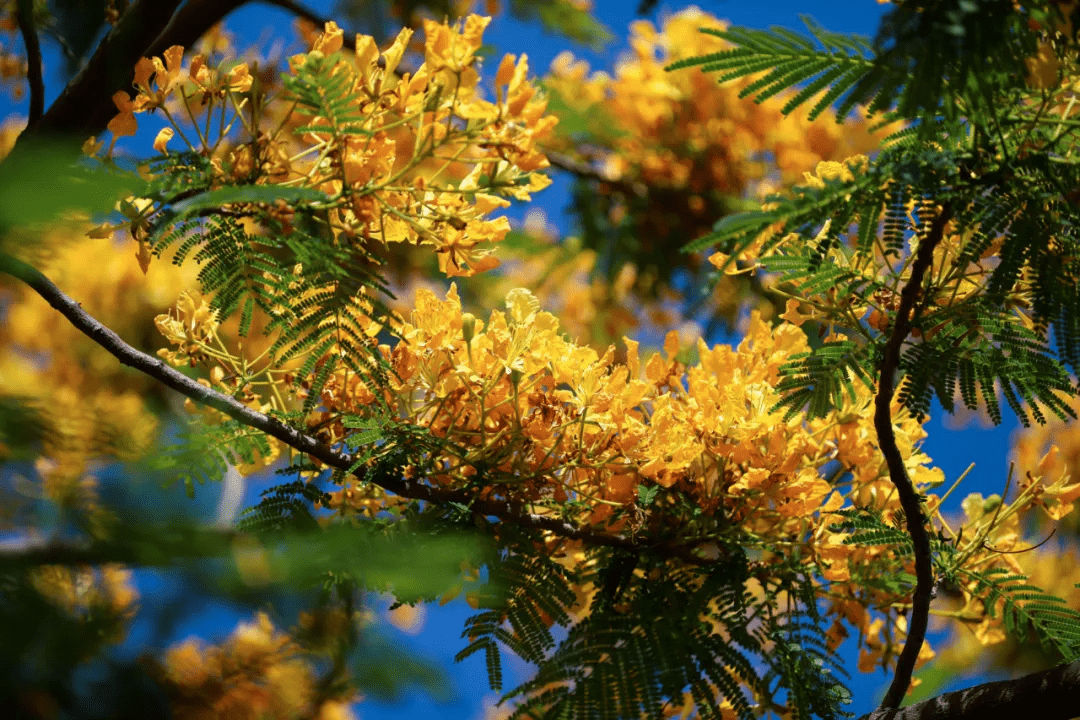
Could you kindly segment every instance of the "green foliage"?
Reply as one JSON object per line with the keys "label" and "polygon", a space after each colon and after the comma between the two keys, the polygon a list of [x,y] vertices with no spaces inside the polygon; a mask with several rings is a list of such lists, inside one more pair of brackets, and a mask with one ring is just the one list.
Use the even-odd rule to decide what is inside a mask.
{"label": "green foliage", "polygon": [[[943,408],[950,412],[954,410],[953,391],[958,385],[967,408],[977,408],[980,398],[995,424],[1003,422],[996,389],[1000,389],[1010,407],[1025,426],[1030,425],[1029,414],[1042,424],[1046,419],[1039,402],[1060,418],[1073,417],[1075,413],[1066,401],[1073,389],[1070,377],[1038,334],[1008,321],[986,305],[968,308],[962,313],[951,312],[947,309],[927,314],[919,325],[926,328],[943,326],[933,341],[914,345],[902,356],[901,367],[905,379],[899,395],[899,400],[919,417],[929,414],[932,396],[936,395]],[[971,332],[973,326],[984,332]],[[973,325],[964,324],[969,318]]]}
{"label": "green foliage", "polygon": [[[326,501],[327,495],[320,490],[317,484],[299,479],[289,483],[275,486],[261,492],[262,498],[258,504],[244,509],[237,523],[237,530],[259,534],[290,531],[300,532],[316,530],[319,526],[315,517],[314,502]],[[287,468],[282,472],[291,472],[294,468]]]}
{"label": "green foliage", "polygon": [[812,100],[811,119],[835,105],[839,123],[857,106],[865,106],[870,114],[891,110],[896,117],[923,120],[940,115],[954,122],[998,93],[1007,92],[1026,74],[1025,58],[1035,55],[1037,36],[1027,24],[1028,17],[1050,18],[1049,3],[1034,2],[1031,16],[1016,11],[1012,0],[945,0],[927,5],[901,2],[885,16],[874,44],[861,37],[828,32],[804,16],[809,38],[780,27],[763,30],[732,28],[723,31],[703,27],[702,32],[720,37],[737,46],[733,49],[671,63],[669,71],[699,65],[703,71],[720,73],[719,82],[762,74],[741,90],[740,97],[754,96],[757,103],[790,89],[798,88],[783,107],[785,114]]}
{"label": "green foliage", "polygon": [[[1065,399],[1075,391],[1069,370],[1075,371],[1080,353],[1080,253],[1078,227],[1061,188],[1080,186],[1077,167],[1068,162],[1029,158],[1006,169],[1003,162],[987,165],[987,137],[974,134],[956,141],[942,136],[933,143],[911,141],[887,146],[854,181],[829,181],[821,188],[796,188],[792,195],[770,198],[776,208],[726,217],[711,235],[687,246],[690,251],[718,243],[720,250],[736,256],[776,223],[784,230],[766,237],[761,249],[762,265],[796,296],[809,298],[829,292],[847,303],[846,308],[830,308],[823,321],[849,337],[828,342],[793,360],[783,371],[783,407],[817,416],[840,404],[854,377],[872,386],[889,329],[880,330],[849,309],[881,305],[880,294],[897,294],[913,256],[905,249],[926,237],[939,205],[950,206],[956,234],[964,239],[953,265],[959,269],[978,260],[991,244],[1001,238],[1000,261],[976,290],[964,297],[937,295],[944,302],[919,304],[912,322],[919,339],[905,344],[899,365],[902,373],[899,400],[918,418],[928,414],[934,395],[948,411],[954,410],[953,389],[959,387],[966,407],[975,408],[983,401],[995,422],[1001,422],[998,389],[1022,422],[1045,421],[1044,408],[1063,419],[1074,414]],[[877,254],[892,260],[875,278]],[[936,292],[927,282],[924,292]]]}
{"label": "green foliage", "polygon": [[1080,657],[1080,610],[1071,607],[1063,600],[1047,593],[1040,588],[1029,583],[1027,578],[1002,568],[992,568],[984,572],[967,570],[960,571],[968,578],[977,582],[977,593],[985,593],[985,604],[991,617],[996,617],[1000,614],[1008,631],[1023,639],[1030,633],[1034,634],[1045,650],[1053,651],[1067,662]]}
{"label": "green foliage", "polygon": [[26,459],[35,452],[46,433],[52,431],[42,416],[40,409],[31,401],[26,398],[14,396],[0,396],[0,446],[9,459]]}
{"label": "green foliage", "polygon": [[[348,450],[357,451],[350,473],[362,468],[366,478],[374,483],[386,479],[400,479],[406,466],[413,465],[417,474],[426,474],[429,470],[430,458],[438,455],[444,442],[425,427],[397,421],[383,407],[375,406],[368,416],[345,416],[342,421],[345,427],[356,432],[349,433],[344,442]],[[335,473],[335,480],[342,480],[344,473]]]}
{"label": "green foliage", "polygon": [[117,199],[142,187],[143,183],[128,173],[113,170],[92,162],[82,155],[78,145],[63,142],[28,139],[21,142],[4,161],[4,172],[0,178],[0,247],[18,244],[19,255],[29,252],[39,257],[48,252],[48,247],[40,247],[42,234],[33,233],[34,243],[20,242],[21,233],[12,232],[19,228],[50,226],[70,220],[73,214],[99,215],[111,212]]}
{"label": "green foliage", "polygon": [[705,72],[720,72],[720,83],[756,74],[763,74],[740,91],[740,97],[754,96],[755,101],[760,102],[804,82],[804,87],[785,104],[783,111],[787,113],[827,89],[817,100],[809,115],[812,120],[839,100],[837,118],[841,121],[854,106],[871,102],[871,112],[889,107],[907,78],[894,76],[873,62],[871,43],[860,37],[828,32],[817,26],[809,17],[801,16],[812,38],[805,38],[784,28],[774,27],[767,31],[742,28],[723,30],[703,28],[702,32],[719,37],[736,45],[734,49],[678,61],[668,66],[668,71],[698,66]]}
{"label": "green foliage", "polygon": [[466,621],[462,636],[469,639],[469,644],[454,657],[457,662],[483,650],[490,684],[495,691],[502,690],[502,674],[499,643],[535,665],[543,662],[555,643],[547,617],[554,623],[565,626],[570,622],[568,611],[576,599],[571,583],[572,577],[565,568],[549,558],[538,556],[510,555],[489,564],[489,581],[480,597],[483,610]]}
{"label": "green foliage", "polygon": [[824,629],[823,619],[812,604],[807,606],[794,607],[788,616],[779,621],[772,619],[765,635],[773,642],[769,650],[770,667],[762,682],[774,692],[783,688],[788,694],[787,704],[794,709],[793,717],[802,720],[814,717],[829,718],[851,716],[837,709],[851,702],[852,696],[841,678],[847,678],[848,674],[829,645]]}
{"label": "green foliage", "polygon": [[[1040,588],[1029,583],[1027,578],[1002,568],[974,569],[963,566],[963,554],[953,542],[939,536],[930,538],[935,570],[941,585],[954,587],[969,583],[973,596],[982,598],[990,617],[1002,616],[1006,630],[1020,641],[1025,641],[1030,633],[1049,651],[1067,662],[1080,656],[1080,610],[1070,607],[1064,600],[1048,594]],[[912,541],[904,528],[886,524],[879,514],[856,508],[838,512],[844,519],[830,527],[830,531],[846,533],[845,544],[865,546],[882,545],[891,547],[904,558],[913,555]]]}
{"label": "green foliage", "polygon": [[910,537],[902,527],[891,526],[884,522],[880,514],[863,509],[843,509],[837,512],[844,520],[829,527],[829,531],[847,533],[843,544],[860,546],[889,545],[906,555],[912,555],[913,545]]}
{"label": "green foliage", "polygon": [[340,66],[343,57],[339,54],[323,55],[308,54],[294,69],[292,74],[284,76],[283,81],[288,92],[288,100],[296,103],[304,114],[325,119],[329,125],[301,126],[294,132],[331,132],[336,138],[345,135],[371,135],[364,127],[368,118],[350,96],[355,79],[354,75]]}
{"label": "green foliage", "polygon": [[857,397],[852,379],[856,378],[870,386],[874,383],[873,376],[866,366],[871,366],[873,358],[867,357],[867,348],[849,340],[827,341],[813,351],[794,355],[781,369],[781,379],[777,386],[778,391],[785,394],[784,398],[777,404],[777,408],[787,407],[786,418],[790,418],[804,409],[809,417],[825,417],[835,408],[844,406],[845,396],[853,402]]}
{"label": "green foliage", "polygon": [[[665,703],[681,704],[689,691],[701,717],[719,718],[726,700],[742,719],[756,717],[746,687],[767,704],[784,701],[801,717],[839,717],[835,708],[849,696],[836,676],[845,674],[825,639],[813,596],[813,586],[793,561],[777,574],[790,578],[783,588],[797,598],[782,617],[771,615],[780,586],[767,589],[764,597],[757,597],[747,588],[749,562],[733,543],[724,559],[705,566],[672,566],[662,555],[614,549],[590,552],[596,565],[573,574],[549,557],[511,552],[488,563],[490,578],[499,591],[480,593],[482,612],[468,620],[463,634],[471,643],[457,655],[459,660],[483,650],[492,688],[502,690],[500,645],[537,666],[535,677],[504,694],[503,702],[518,699],[512,718],[580,718],[660,717]],[[596,589],[583,616],[574,615],[576,584],[591,583]],[[552,627],[565,627],[565,638],[556,643]]]}
{"label": "green foliage", "polygon": [[[921,304],[911,322],[922,338],[903,350],[900,401],[919,418],[927,415],[933,395],[951,412],[957,385],[969,409],[984,401],[994,421],[1001,422],[997,388],[1024,423],[1045,420],[1042,405],[1061,418],[1074,415],[1064,399],[1075,390],[1067,369],[1076,371],[1080,357],[1080,253],[1072,192],[1080,183],[1078,163],[1058,150],[1072,138],[1058,126],[1039,123],[1034,107],[1013,100],[1026,89],[1024,58],[1034,56],[1039,35],[1032,21],[1053,22],[1055,10],[1045,3],[1029,3],[1027,16],[1005,0],[954,0],[923,7],[904,2],[889,13],[874,44],[826,32],[808,21],[809,39],[786,30],[707,30],[737,45],[731,50],[681,61],[668,69],[696,66],[720,74],[720,82],[764,72],[741,92],[761,100],[802,84],[783,109],[786,113],[828,88],[811,110],[812,116],[837,103],[839,120],[856,104],[918,122],[896,136],[853,182],[828,181],[823,188],[796,188],[790,195],[768,198],[774,208],[724,218],[710,235],[687,245],[688,252],[715,245],[734,257],[778,223],[784,231],[767,237],[761,249],[764,265],[805,297],[829,287],[858,306],[870,304],[876,291],[899,288],[906,246],[927,233],[937,207],[950,207],[958,234],[965,238],[956,265],[976,261],[1001,237],[1000,263],[977,293],[939,305]],[[853,377],[872,378],[887,334],[868,328],[863,317],[831,318],[854,338],[825,344],[785,369],[783,406],[817,416],[841,400]],[[897,260],[884,278],[874,279],[863,272],[875,249]],[[1029,307],[1017,308],[1016,288],[1030,292]],[[783,243],[784,232],[816,241]],[[836,263],[836,252],[865,261]],[[1020,125],[1024,132],[1001,133],[1001,128]],[[913,204],[916,228],[905,217]],[[818,239],[827,222],[836,230]]]}
{"label": "green foliage", "polygon": [[658,717],[665,701],[680,702],[687,688],[694,694],[705,717],[719,717],[719,703],[726,698],[742,718],[754,717],[741,683],[758,684],[758,678],[748,654],[761,651],[761,641],[748,630],[750,601],[745,589],[747,566],[741,554],[706,568],[672,569],[659,560],[621,551],[602,554],[592,579],[597,588],[586,616],[568,627],[567,636],[540,665],[535,677],[509,693],[506,698],[527,697],[513,717],[526,718],[536,707],[548,707],[546,717]]}
{"label": "green foliage", "polygon": [[151,470],[166,471],[168,486],[181,481],[188,497],[194,498],[195,493],[195,483],[203,484],[207,481],[221,481],[231,465],[253,464],[261,457],[268,457],[271,451],[269,442],[263,433],[233,420],[227,420],[214,427],[202,421],[192,421],[180,429],[175,442],[159,451],[150,461]]}

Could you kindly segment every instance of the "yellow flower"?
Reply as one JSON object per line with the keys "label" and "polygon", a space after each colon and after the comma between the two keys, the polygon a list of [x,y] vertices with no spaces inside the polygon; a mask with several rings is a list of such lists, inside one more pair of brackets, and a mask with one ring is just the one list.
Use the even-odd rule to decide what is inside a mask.
{"label": "yellow flower", "polygon": [[169,127],[166,127],[159,131],[153,143],[153,149],[163,155],[167,155],[168,151],[166,146],[169,140],[171,140],[175,134],[173,128]]}
{"label": "yellow flower", "polygon": [[214,664],[210,659],[199,641],[192,638],[184,641],[168,650],[165,654],[164,665],[167,675],[172,682],[182,687],[196,688],[202,685],[209,679],[216,674]]}
{"label": "yellow flower", "polygon": [[523,288],[515,288],[509,292],[506,298],[506,307],[514,324],[523,325],[530,324],[540,309],[539,300],[528,290]]}
{"label": "yellow flower", "polygon": [[[209,305],[196,291],[184,291],[179,296],[176,303],[176,318],[171,313],[159,315],[155,318],[155,323],[160,333],[171,343],[179,346],[186,355],[197,355],[200,351],[200,345],[206,342],[214,335],[219,325],[215,312],[211,310]],[[184,354],[176,355],[163,350],[158,353],[170,359],[176,364],[184,362],[188,359]]]}
{"label": "yellow flower", "polygon": [[840,534],[829,534],[825,542],[817,547],[817,557],[827,564],[821,575],[827,580],[834,582],[847,582],[850,578],[850,570],[847,562],[853,551],[853,547],[843,543],[845,536]]}
{"label": "yellow flower", "polygon": [[343,31],[334,21],[330,21],[325,24],[323,32],[317,38],[312,48],[312,52],[316,52],[326,55],[330,55],[340,50],[343,45]]}
{"label": "yellow flower", "polygon": [[134,116],[135,106],[127,92],[118,91],[111,97],[119,113],[108,122],[107,129],[113,134],[113,143],[117,138],[135,135],[137,131],[137,122]]}
{"label": "yellow flower", "polygon": [[137,104],[139,111],[150,110],[160,107],[171,92],[182,80],[181,74],[184,49],[175,44],[163,52],[164,62],[159,58],[141,58],[136,65],[134,85],[139,89]]}
{"label": "yellow flower", "polygon": [[796,326],[801,326],[805,321],[814,319],[813,311],[809,314],[803,314],[799,309],[802,304],[798,299],[790,298],[786,301],[785,312],[780,315],[781,318]]}
{"label": "yellow flower", "polygon": [[433,74],[445,69],[455,73],[461,72],[473,63],[475,52],[481,47],[484,30],[491,21],[491,17],[469,15],[460,30],[434,21],[425,21],[424,28],[426,37],[425,50],[425,64],[429,72]]}
{"label": "yellow flower", "polygon": [[229,70],[226,81],[226,87],[233,92],[247,92],[252,88],[253,80],[250,71],[246,63],[240,63]]}

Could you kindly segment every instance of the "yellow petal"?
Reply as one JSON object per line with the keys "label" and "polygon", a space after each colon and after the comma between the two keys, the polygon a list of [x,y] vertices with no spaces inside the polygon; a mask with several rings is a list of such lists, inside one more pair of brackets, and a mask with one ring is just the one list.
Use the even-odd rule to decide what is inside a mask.
{"label": "yellow petal", "polygon": [[523,325],[529,323],[540,309],[540,302],[530,291],[524,288],[511,289],[506,298],[506,307],[511,318],[516,324]]}
{"label": "yellow petal", "polygon": [[163,155],[167,155],[168,153],[166,145],[174,136],[174,130],[170,127],[164,127],[157,135],[153,143],[153,149]]}
{"label": "yellow petal", "polygon": [[411,39],[413,32],[412,28],[403,28],[399,33],[393,44],[383,54],[385,62],[385,67],[384,72],[388,78],[393,75]]}
{"label": "yellow petal", "polygon": [[152,256],[152,253],[149,244],[144,241],[140,241],[138,244],[138,250],[136,254],[136,258],[143,273],[146,274],[148,270]]}
{"label": "yellow petal", "polygon": [[135,70],[134,84],[138,87],[148,89],[150,88],[150,79],[155,71],[154,63],[148,58],[143,57],[136,63]]}
{"label": "yellow petal", "polygon": [[253,82],[253,79],[248,68],[247,64],[240,64],[231,69],[228,76],[228,85],[229,89],[235,92],[246,92],[250,90]]}
{"label": "yellow petal", "polygon": [[131,136],[137,132],[137,123],[133,113],[133,106],[129,94],[123,91],[118,91],[111,97],[120,113],[108,122],[107,128],[115,138]]}
{"label": "yellow petal", "polygon": [[680,345],[678,331],[673,329],[666,334],[664,344],[664,351],[669,360],[673,360],[678,353]]}
{"label": "yellow petal", "polygon": [[[184,51],[184,47],[177,45],[173,45],[163,52],[163,56],[166,62],[168,79],[170,82],[178,76],[181,69],[182,59]],[[163,85],[163,78],[158,78],[159,85]]]}
{"label": "yellow petal", "polygon": [[515,56],[507,53],[502,60],[496,74],[494,83],[496,88],[502,87],[508,85],[514,73],[515,61]]}
{"label": "yellow petal", "polygon": [[343,44],[343,30],[333,21],[329,21],[325,25],[323,34],[316,41],[312,51],[320,51],[325,55],[329,55],[340,50]]}

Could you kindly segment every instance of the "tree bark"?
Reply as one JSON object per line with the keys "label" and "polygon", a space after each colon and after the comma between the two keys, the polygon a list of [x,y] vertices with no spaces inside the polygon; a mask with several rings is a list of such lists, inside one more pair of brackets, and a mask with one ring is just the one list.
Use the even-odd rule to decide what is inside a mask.
{"label": "tree bark", "polygon": [[921,238],[909,279],[902,289],[891,332],[884,348],[878,374],[879,387],[875,396],[874,422],[879,446],[906,517],[906,525],[913,544],[917,582],[912,599],[912,610],[909,618],[907,638],[897,662],[895,676],[881,703],[881,708],[898,708],[908,690],[915,665],[925,638],[934,583],[930,539],[918,494],[906,472],[904,459],[897,445],[892,423],[891,408],[894,396],[894,377],[899,367],[902,346],[909,333],[918,310],[918,302],[925,273],[932,266],[934,249],[942,240],[946,226],[952,215],[952,210],[947,201],[929,226],[926,236]]}
{"label": "tree bark", "polygon": [[1072,720],[1080,717],[1080,660],[1010,680],[992,682],[949,693],[901,709],[880,709],[863,716],[858,720],[1019,720],[1025,718],[1036,720]]}
{"label": "tree bark", "polygon": [[177,10],[183,0],[138,0],[122,16],[119,23],[106,35],[85,66],[68,84],[46,112],[23,133],[19,140],[32,136],[72,137],[82,141],[103,131],[117,111],[111,98],[118,89],[133,93],[132,83],[135,65],[140,58],[157,56],[174,44],[189,47],[215,24],[248,0],[192,0]]}

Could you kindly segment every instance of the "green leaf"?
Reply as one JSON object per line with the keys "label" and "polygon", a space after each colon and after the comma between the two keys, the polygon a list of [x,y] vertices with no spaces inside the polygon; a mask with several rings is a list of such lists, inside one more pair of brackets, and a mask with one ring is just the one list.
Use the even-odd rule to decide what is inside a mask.
{"label": "green leaf", "polygon": [[647,507],[651,505],[657,496],[659,489],[657,486],[653,486],[637,485],[638,503],[643,507]]}
{"label": "green leaf", "polygon": [[56,222],[73,213],[98,217],[113,212],[115,204],[126,195],[135,194],[146,185],[133,174],[107,169],[98,162],[82,155],[78,148],[69,144],[36,140],[23,140],[3,162],[4,171],[0,176],[0,240],[6,243],[12,240],[10,233],[13,228]]}

